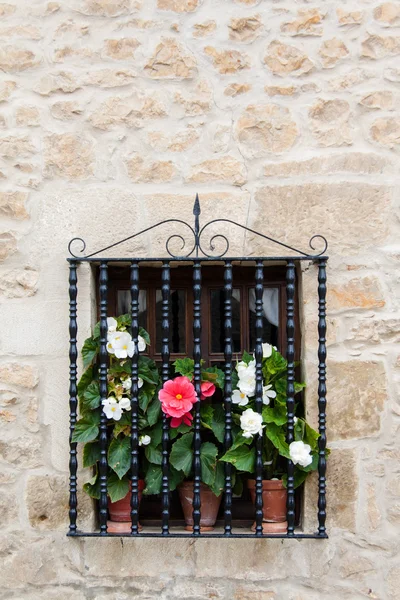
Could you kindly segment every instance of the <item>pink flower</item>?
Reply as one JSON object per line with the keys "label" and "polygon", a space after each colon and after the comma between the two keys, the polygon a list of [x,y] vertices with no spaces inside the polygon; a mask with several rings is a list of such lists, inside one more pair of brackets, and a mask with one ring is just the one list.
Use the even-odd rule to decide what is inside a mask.
{"label": "pink flower", "polygon": [[183,423],[189,426],[191,426],[193,419],[193,415],[189,412],[180,417],[172,417],[171,420],[170,424],[172,428],[176,428],[180,426]]}
{"label": "pink flower", "polygon": [[191,410],[193,405],[197,400],[195,389],[193,385],[187,377],[181,376],[176,378],[173,380],[169,380],[164,383],[163,387],[159,392],[159,399],[161,403],[163,412],[168,416],[178,418],[183,417]]}
{"label": "pink flower", "polygon": [[210,397],[214,395],[216,389],[214,384],[206,381],[206,382],[201,383],[201,400],[203,400],[208,397]]}

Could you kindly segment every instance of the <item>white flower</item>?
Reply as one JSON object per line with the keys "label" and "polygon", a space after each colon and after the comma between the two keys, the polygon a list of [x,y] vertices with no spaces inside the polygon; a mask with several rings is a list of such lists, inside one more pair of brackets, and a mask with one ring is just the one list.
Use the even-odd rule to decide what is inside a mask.
{"label": "white flower", "polygon": [[113,419],[116,421],[120,420],[122,415],[122,408],[114,397],[110,397],[102,401],[103,411],[108,419]]}
{"label": "white flower", "polygon": [[243,412],[240,418],[240,425],[243,432],[243,437],[249,438],[256,434],[261,434],[264,427],[266,426],[262,424],[262,415],[257,413],[250,408]]}
{"label": "white flower", "polygon": [[116,332],[109,335],[109,340],[107,345],[107,349],[110,354],[115,354],[116,357],[120,359],[124,359],[128,357],[132,357],[134,353],[134,344],[132,340],[131,335],[127,332]]}
{"label": "white flower", "polygon": [[294,416],[293,418],[294,420],[294,424],[296,424],[298,420],[298,417]]}
{"label": "white flower", "polygon": [[270,399],[272,399],[276,398],[276,393],[275,391],[270,388],[272,388],[272,384],[270,384],[266,386],[263,386],[263,396],[262,400],[264,405],[269,405],[270,403]]}
{"label": "white flower", "polygon": [[232,403],[237,405],[240,406],[245,406],[247,405],[249,401],[248,397],[244,393],[239,390],[234,390],[232,394]]}
{"label": "white flower", "polygon": [[[127,377],[126,379],[122,381],[122,385],[125,390],[130,390],[132,386],[132,381],[131,377]],[[138,380],[138,388],[140,389],[143,385],[143,379],[139,377]]]}
{"label": "white flower", "polygon": [[146,343],[143,337],[139,335],[138,338],[138,348],[139,352],[145,351],[146,349]]}
{"label": "white flower", "polygon": [[238,387],[240,391],[247,396],[253,396],[255,393],[256,380],[255,377],[256,363],[254,359],[248,365],[243,361],[237,364],[237,370],[239,379],[238,383]]}
{"label": "white flower", "polygon": [[139,446],[143,446],[147,445],[151,443],[151,437],[148,435],[142,435],[144,436],[140,436],[139,441]]}
{"label": "white flower", "polygon": [[308,444],[306,444],[302,441],[295,441],[290,444],[289,447],[290,458],[295,465],[298,464],[303,467],[306,467],[312,463],[311,448]]}
{"label": "white flower", "polygon": [[247,363],[243,361],[241,361],[235,366],[240,378],[240,373],[243,373],[243,375],[253,373],[255,374],[256,367],[256,363],[255,359],[246,364]]}
{"label": "white flower", "polygon": [[122,397],[119,402],[119,406],[123,409],[126,410],[130,410],[131,408],[131,403],[130,399],[126,397]]}
{"label": "white flower", "polygon": [[108,334],[115,333],[117,330],[117,321],[116,319],[112,317],[109,317],[107,318]]}

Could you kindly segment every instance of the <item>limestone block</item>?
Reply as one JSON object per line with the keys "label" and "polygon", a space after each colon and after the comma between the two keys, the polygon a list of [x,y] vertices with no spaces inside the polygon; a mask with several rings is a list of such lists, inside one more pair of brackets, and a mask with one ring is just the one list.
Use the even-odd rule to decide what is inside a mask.
{"label": "limestone block", "polygon": [[337,38],[332,38],[332,39],[324,41],[319,50],[319,56],[321,57],[324,68],[331,68],[335,67],[338,62],[345,58],[349,55],[349,51],[343,41]]}
{"label": "limestone block", "polygon": [[147,75],[154,79],[190,79],[194,77],[197,71],[197,63],[195,57],[187,52],[187,50],[173,38],[164,38],[157,46],[153,55],[145,66],[144,70]]}
{"label": "limestone block", "polygon": [[16,10],[16,6],[8,3],[1,3],[0,6],[0,17],[4,17],[5,18],[13,14]]}
{"label": "limestone block", "polygon": [[35,148],[30,138],[26,136],[9,136],[5,137],[0,137],[0,156],[8,159],[12,159],[29,156],[35,152]]}
{"label": "limestone block", "polygon": [[373,140],[390,149],[398,149],[400,145],[400,118],[383,118],[375,120],[370,131]]}
{"label": "limestone block", "polygon": [[24,192],[0,192],[0,216],[12,218],[19,220],[24,220],[30,217],[26,209],[26,203],[28,198],[28,194]]}
{"label": "limestone block", "polygon": [[0,70],[7,72],[19,72],[39,66],[41,61],[35,53],[30,50],[18,46],[8,45],[3,45],[0,49]]}
{"label": "limestone block", "polygon": [[373,35],[369,35],[362,43],[362,49],[361,56],[375,60],[394,55],[400,54],[400,36],[380,36],[375,34]]}
{"label": "limestone block", "polygon": [[149,131],[147,135],[149,145],[154,149],[161,152],[169,151],[178,153],[194,146],[200,138],[200,132],[198,128],[194,127],[188,127],[188,128],[177,132],[175,135],[169,136],[160,131]]}
{"label": "limestone block", "polygon": [[387,385],[384,365],[379,362],[366,362],[353,360],[346,362],[329,362],[329,377],[330,399],[327,409],[328,435],[331,440],[346,439],[355,439],[369,437],[375,437],[379,434],[381,414],[387,399]]}
{"label": "limestone block", "polygon": [[62,120],[64,121],[73,119],[82,114],[83,110],[82,106],[78,102],[70,101],[61,101],[53,103],[50,108],[50,112],[55,119]]}
{"label": "limestone block", "polygon": [[274,40],[269,45],[266,53],[264,57],[264,62],[271,71],[275,74],[283,77],[287,75],[301,76],[309,73],[314,68],[314,63],[309,59],[307,55],[297,48],[293,46],[284,44],[278,40]]}
{"label": "limestone block", "polygon": [[148,159],[145,159],[141,156],[135,156],[128,159],[125,162],[130,179],[135,183],[158,183],[170,181],[177,175],[177,170],[172,161],[156,161],[152,162]]}
{"label": "limestone block", "polygon": [[171,11],[178,13],[183,13],[192,12],[196,10],[201,4],[201,0],[157,0],[157,6],[160,10]]}
{"label": "limestone block", "polygon": [[299,132],[296,124],[288,108],[275,104],[259,104],[255,105],[249,105],[241,115],[236,124],[236,132],[237,138],[248,156],[261,156],[267,153],[281,153],[291,148],[294,144]]}
{"label": "limestone block", "polygon": [[39,274],[36,270],[27,267],[24,269],[16,269],[9,271],[0,274],[0,294],[8,298],[19,298],[32,296],[36,293]]}
{"label": "limestone block", "polygon": [[0,82],[0,102],[4,102],[8,100],[13,92],[16,88],[17,87],[15,82],[13,81],[2,81],[4,82]]}
{"label": "limestone block", "polygon": [[124,38],[120,39],[109,39],[105,40],[104,51],[104,55],[110,58],[117,60],[126,60],[134,57],[135,50],[139,47],[140,43],[137,39],[133,38]]}
{"label": "limestone block", "polygon": [[324,15],[322,15],[318,9],[300,9],[298,12],[298,18],[293,21],[286,22],[281,25],[281,31],[292,36],[322,36],[323,31],[322,22]]}
{"label": "limestone block", "polygon": [[244,69],[248,69],[250,66],[250,59],[248,55],[236,50],[224,50],[215,48],[211,46],[206,46],[204,49],[205,54],[211,57],[214,67],[217,69],[219,73],[224,75],[236,73]]}
{"label": "limestone block", "polygon": [[324,147],[349,145],[353,144],[349,122],[350,112],[350,107],[347,101],[339,99],[333,99],[331,100],[318,100],[312,107],[309,112],[312,133],[319,145]]}
{"label": "limestone block", "polygon": [[240,161],[231,156],[227,155],[219,158],[204,161],[193,166],[187,181],[191,183],[196,182],[203,183],[207,183],[215,181],[222,182],[226,182],[238,186],[244,185],[247,180],[247,174],[245,166],[242,161]]}
{"label": "limestone block", "polygon": [[38,383],[38,372],[36,368],[31,366],[17,363],[7,363],[0,365],[0,382],[10,385],[14,385],[29,389],[35,388]]}
{"label": "limestone block", "polygon": [[338,154],[327,156],[319,156],[306,160],[275,163],[269,163],[264,166],[264,176],[269,177],[284,177],[319,174],[351,173],[360,174],[366,174],[390,172],[390,164],[387,159],[377,154],[357,152],[350,152],[352,153]]}
{"label": "limestone block", "polygon": [[360,10],[347,10],[346,8],[338,7],[336,11],[337,16],[339,25],[342,26],[357,25],[363,22],[364,15],[364,11]]}
{"label": "limestone block", "polygon": [[197,38],[202,38],[212,34],[215,31],[216,27],[216,22],[213,20],[209,20],[201,23],[198,23],[193,26],[193,36]]}
{"label": "limestone block", "polygon": [[31,40],[38,40],[42,39],[42,35],[39,28],[34,26],[26,25],[20,25],[16,26],[0,27],[0,38],[21,38]]}
{"label": "limestone block", "polygon": [[76,10],[81,13],[90,16],[113,17],[130,14],[134,10],[140,9],[144,0],[85,0],[83,2],[80,0],[76,2]]}
{"label": "limestone block", "polygon": [[330,527],[337,527],[351,531],[355,531],[358,493],[357,458],[355,449],[342,449],[334,448],[331,453],[328,460],[327,473],[329,480],[329,485],[327,488],[327,503],[329,507],[329,515]]}
{"label": "limestone block", "polygon": [[47,75],[41,78],[38,84],[33,87],[33,90],[37,93],[43,96],[47,96],[53,93],[61,92],[66,93],[72,93],[81,87],[80,86],[74,73],[65,71],[61,71],[56,73]]}
{"label": "limestone block", "polygon": [[372,276],[361,278],[356,278],[340,285],[333,285],[329,286],[327,302],[329,303],[329,311],[355,309],[371,309],[382,308],[386,304],[382,289],[377,278]]}
{"label": "limestone block", "polygon": [[393,109],[394,101],[394,97],[393,92],[387,90],[378,91],[369,93],[360,99],[359,104],[367,108],[372,109],[376,109],[389,110]]}
{"label": "limestone block", "polygon": [[17,251],[17,240],[15,236],[12,232],[4,232],[0,234],[0,262],[2,262]]}
{"label": "limestone block", "polygon": [[139,91],[128,97],[111,97],[97,107],[91,114],[89,119],[94,127],[103,130],[108,130],[117,125],[125,125],[129,127],[142,127],[148,119],[155,119],[165,117],[167,113],[166,108],[162,100],[158,94],[147,94]]}
{"label": "limestone block", "polygon": [[186,116],[195,116],[202,115],[209,112],[211,110],[213,101],[212,89],[207,80],[201,80],[196,86],[194,92],[190,93],[177,91],[174,96],[174,102],[181,105]]}
{"label": "limestone block", "polygon": [[37,107],[31,106],[20,106],[16,111],[16,122],[17,126],[26,126],[31,127],[40,125],[40,113]]}
{"label": "limestone block", "polygon": [[82,85],[89,85],[98,86],[105,89],[110,88],[126,86],[131,84],[136,76],[136,73],[131,70],[125,69],[120,69],[116,70],[112,69],[101,69],[96,71],[92,69],[82,80]]}
{"label": "limestone block", "polygon": [[390,2],[385,2],[374,9],[373,13],[374,19],[384,26],[387,27],[394,27],[400,25],[400,7],[398,3]]}
{"label": "limestone block", "polygon": [[292,96],[296,94],[298,90],[299,89],[295,86],[266,86],[264,89],[267,94],[272,97],[275,96]]}
{"label": "limestone block", "polygon": [[0,440],[0,458],[14,467],[19,467],[23,469],[27,469],[39,467],[43,464],[43,441],[39,437],[27,436],[23,436],[7,440],[4,439]]}
{"label": "limestone block", "polygon": [[88,178],[93,174],[94,164],[93,142],[87,136],[68,133],[64,134],[51,134],[44,139],[45,175],[50,178],[58,176],[59,177],[74,180],[79,180]]}
{"label": "limestone block", "polygon": [[235,96],[241,95],[250,91],[252,88],[251,84],[247,84],[231,83],[224,91],[224,95],[232,97],[237,97]]}
{"label": "limestone block", "polygon": [[229,38],[232,40],[242,42],[252,42],[262,33],[263,25],[260,15],[255,15],[250,17],[232,18],[229,24]]}

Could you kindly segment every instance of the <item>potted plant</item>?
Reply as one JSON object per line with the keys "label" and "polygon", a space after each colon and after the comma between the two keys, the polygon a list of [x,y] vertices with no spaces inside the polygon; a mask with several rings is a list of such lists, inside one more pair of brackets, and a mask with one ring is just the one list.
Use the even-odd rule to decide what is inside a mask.
{"label": "potted plant", "polygon": [[178,488],[187,530],[193,530],[193,441],[194,437],[193,426],[194,405],[200,401],[201,433],[202,442],[200,447],[201,479],[200,491],[201,513],[200,527],[202,531],[213,530],[221,501],[224,484],[224,466],[219,459],[223,453],[224,429],[224,412],[221,404],[213,405],[209,403],[217,388],[224,389],[224,376],[222,371],[216,367],[203,368],[201,375],[201,395],[199,401],[193,384],[194,362],[191,358],[177,359],[174,364],[176,377],[165,382],[159,394],[162,410],[170,419],[170,436],[173,441],[170,454],[171,489]]}
{"label": "potted plant", "polygon": [[[130,481],[131,451],[130,445],[131,423],[131,402],[130,398],[132,357],[134,353],[134,344],[129,331],[131,324],[131,315],[124,315],[117,318],[108,318],[107,350],[109,355],[108,376],[108,397],[102,401],[100,395],[97,358],[100,348],[100,328],[99,323],[95,326],[93,336],[85,340],[82,350],[84,372],[78,384],[78,393],[80,418],[76,424],[72,442],[83,442],[83,466],[93,468],[95,475],[83,486],[85,492],[93,498],[100,499],[99,462],[100,458],[99,427],[102,412],[107,416],[108,460],[107,487],[110,531],[122,531],[118,523],[131,522],[130,511],[131,488]],[[149,464],[145,456],[152,456],[155,447],[161,438],[160,407],[156,392],[159,384],[159,374],[155,362],[147,357],[140,355],[138,361],[138,384],[139,390],[138,415],[139,445],[144,456],[140,456],[139,502],[143,493],[145,472]],[[144,329],[140,329],[138,346],[139,352],[143,352],[150,343],[149,335]]]}
{"label": "potted plant", "polygon": [[[256,442],[258,434],[262,434],[263,444],[262,454],[263,470],[262,492],[263,498],[263,532],[268,533],[281,533],[287,531],[286,512],[287,495],[286,486],[286,462],[288,458],[294,462],[294,484],[296,488],[303,483],[309,473],[318,467],[318,432],[311,428],[302,416],[294,416],[294,440],[289,446],[286,440],[287,428],[286,386],[287,382],[287,362],[274,346],[263,344],[262,372],[263,376],[263,406],[261,415],[256,410],[255,394],[256,384],[256,366],[254,357],[245,351],[241,361],[237,363],[234,389],[232,395],[232,402],[235,421],[241,429],[236,436],[231,447],[220,460],[229,462],[243,474],[255,474]],[[247,483],[253,502],[255,502],[255,478],[249,478]],[[306,386],[301,383],[295,383],[295,395]],[[296,411],[300,413],[300,404],[296,403]]]}

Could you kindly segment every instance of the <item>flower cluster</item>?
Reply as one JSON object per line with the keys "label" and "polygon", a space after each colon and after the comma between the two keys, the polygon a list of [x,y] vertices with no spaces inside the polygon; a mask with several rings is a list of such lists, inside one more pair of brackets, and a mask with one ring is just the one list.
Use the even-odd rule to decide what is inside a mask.
{"label": "flower cluster", "polygon": [[[244,361],[239,362],[236,367],[238,378],[237,388],[232,394],[232,403],[241,406],[247,406],[251,398],[255,397],[256,389],[256,362],[254,358],[248,362]],[[262,400],[264,405],[268,406],[270,404],[270,400],[276,398],[276,393],[272,388],[272,384],[263,386]],[[262,345],[263,349],[263,359],[269,358],[271,356],[273,349],[276,350],[276,348],[266,343]]]}
{"label": "flower cluster", "polygon": [[164,383],[163,387],[159,392],[159,398],[162,410],[167,416],[171,417],[171,427],[175,428],[180,426],[183,423],[190,426],[193,420],[193,416],[190,411],[192,410],[194,403],[198,401],[195,389],[188,377],[182,376],[169,380]]}
{"label": "flower cluster", "polygon": [[[132,358],[135,351],[135,345],[129,332],[125,331],[118,331],[117,328],[118,324],[116,319],[110,316],[107,320],[108,329],[107,336],[107,349],[110,354],[115,355],[116,358],[121,359]],[[143,337],[139,335],[138,338],[138,350],[143,352],[146,348],[146,343]]]}

